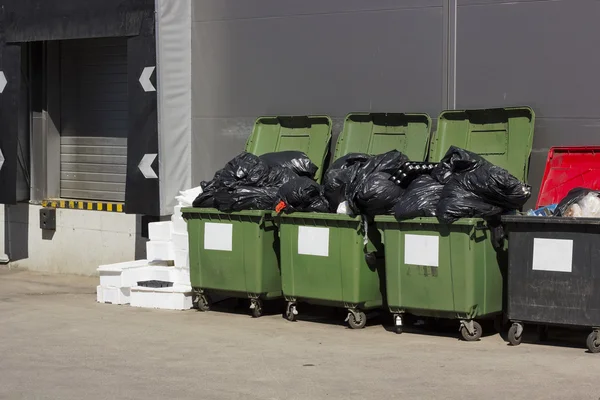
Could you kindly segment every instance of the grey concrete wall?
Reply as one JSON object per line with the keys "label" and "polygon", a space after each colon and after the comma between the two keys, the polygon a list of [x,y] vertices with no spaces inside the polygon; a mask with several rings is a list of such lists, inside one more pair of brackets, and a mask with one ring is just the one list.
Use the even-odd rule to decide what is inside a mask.
{"label": "grey concrete wall", "polygon": [[533,197],[537,198],[548,150],[552,146],[594,145],[600,143],[600,98],[597,85],[600,68],[600,56],[596,49],[600,35],[600,26],[597,21],[600,14],[600,2],[592,0],[521,1],[458,0],[457,23],[457,83],[456,88],[457,108],[472,108],[523,105],[530,105],[535,111],[537,117],[529,180],[533,187]]}
{"label": "grey concrete wall", "polygon": [[273,0],[193,0],[192,35],[192,150],[192,179],[194,183],[207,178],[228,159],[242,149],[255,117],[260,115],[325,113],[334,117],[336,132],[341,128],[341,118],[350,111],[428,112],[434,119],[443,108],[477,108],[528,105],[534,108],[537,118],[529,180],[536,198],[549,146],[595,144],[600,131],[600,97],[595,84],[600,66],[600,57],[595,49],[600,33],[597,17],[600,13],[600,2],[593,0],[459,0],[372,1],[348,0],[311,1]]}
{"label": "grey concrete wall", "polygon": [[341,120],[350,111],[427,112],[435,116],[443,107],[443,85],[445,72],[443,67],[444,29],[442,0],[420,0],[404,1],[382,0],[371,1],[349,0],[310,1],[276,0],[194,0],[193,5],[192,36],[192,69],[193,145],[192,178],[194,183],[207,179],[230,158],[241,151],[257,116],[295,114],[327,114],[334,117],[336,132],[341,128]]}
{"label": "grey concrete wall", "polygon": [[141,237],[141,220],[138,216],[111,212],[63,209],[56,209],[56,231],[44,231],[40,229],[39,214],[41,206],[21,203],[17,205],[0,207],[0,224],[5,228],[0,231],[0,257],[4,252],[8,257],[12,267],[20,267],[36,271],[58,273],[67,273],[83,275],[97,275],[97,266],[145,258],[146,252],[145,244],[147,240]]}

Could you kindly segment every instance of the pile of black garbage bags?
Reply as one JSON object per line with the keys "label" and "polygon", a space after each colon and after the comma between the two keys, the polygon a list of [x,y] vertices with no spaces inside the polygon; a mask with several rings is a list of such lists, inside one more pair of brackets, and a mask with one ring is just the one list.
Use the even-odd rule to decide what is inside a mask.
{"label": "pile of black garbage bags", "polygon": [[249,210],[273,210],[280,202],[285,202],[287,211],[305,211],[326,212],[330,209],[325,199],[322,195],[322,187],[313,180],[318,168],[305,153],[297,151],[283,151],[256,156],[246,152],[241,153],[226,164],[224,168],[216,172],[212,180],[201,182],[202,192],[194,201],[193,206],[216,208],[221,211],[226,212]]}
{"label": "pile of black garbage bags", "polygon": [[477,154],[452,146],[439,163],[413,162],[397,150],[374,156],[354,152],[336,160],[324,174],[323,185],[319,185],[314,179],[317,168],[304,153],[292,151],[265,154],[259,157],[244,152],[233,159],[208,182],[201,182],[203,192],[194,203],[194,207],[214,207],[225,212],[245,210],[275,210],[279,212],[327,212],[372,217],[376,215],[394,214],[398,220],[420,217],[437,217],[442,223],[451,223],[462,217],[480,217],[491,218],[507,211],[520,209],[530,197],[532,189],[505,170],[490,163]]}

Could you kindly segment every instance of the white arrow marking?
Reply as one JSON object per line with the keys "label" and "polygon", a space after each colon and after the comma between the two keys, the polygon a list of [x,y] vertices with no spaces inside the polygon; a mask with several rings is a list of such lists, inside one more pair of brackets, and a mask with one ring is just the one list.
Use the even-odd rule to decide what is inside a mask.
{"label": "white arrow marking", "polygon": [[155,65],[150,67],[145,67],[139,79],[139,81],[145,91],[148,92],[156,91],[156,89],[151,82],[150,79],[155,69]]}
{"label": "white arrow marking", "polygon": [[3,154],[1,150],[0,151],[0,169],[1,169],[4,163],[5,159]]}
{"label": "white arrow marking", "polygon": [[0,72],[0,93],[2,93],[5,88],[7,84],[7,81],[5,75],[1,70]]}
{"label": "white arrow marking", "polygon": [[139,169],[143,174],[146,179],[157,179],[158,177],[152,167],[152,164],[156,158],[158,154],[145,154],[138,166]]}

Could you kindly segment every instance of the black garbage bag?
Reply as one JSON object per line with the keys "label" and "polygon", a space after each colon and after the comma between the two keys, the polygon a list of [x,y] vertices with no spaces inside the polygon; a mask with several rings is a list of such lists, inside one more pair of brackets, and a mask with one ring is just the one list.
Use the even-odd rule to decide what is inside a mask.
{"label": "black garbage bag", "polygon": [[585,198],[588,194],[593,193],[600,195],[600,191],[593,190],[588,188],[578,187],[570,190],[566,196],[561,200],[554,211],[553,216],[565,217],[570,217],[573,212],[569,210],[574,204],[578,203]]}
{"label": "black garbage bag", "polygon": [[277,194],[278,187],[263,187],[239,186],[232,190],[228,189],[221,189],[216,191],[213,196],[214,202],[214,207],[223,212],[228,212],[248,210],[269,210],[273,208]]}
{"label": "black garbage bag", "polygon": [[531,190],[530,186],[522,182],[502,168],[492,164],[477,154],[452,146],[448,151],[438,166],[433,172],[435,178],[442,183],[446,183],[442,191],[441,198],[436,211],[439,221],[450,223],[461,217],[489,217],[510,210],[520,209],[531,196]]}
{"label": "black garbage bag", "polygon": [[484,217],[492,217],[501,214],[504,210],[503,208],[489,203],[482,199],[483,198],[468,190],[461,184],[459,180],[451,179],[443,188],[441,197],[436,209],[436,216],[440,222],[448,224],[452,223],[461,218]]}
{"label": "black garbage bag", "polygon": [[392,175],[386,172],[376,172],[367,175],[357,187],[351,207],[356,214],[371,216],[390,214],[403,193],[405,191],[391,179]]}
{"label": "black garbage bag", "polygon": [[443,185],[429,175],[421,175],[413,180],[408,186],[402,196],[398,201],[394,208],[394,214],[396,219],[400,220],[421,217],[432,217],[436,216],[436,209],[441,197]]}
{"label": "black garbage bag", "polygon": [[228,188],[233,188],[240,185],[251,185],[259,183],[266,178],[269,172],[269,166],[257,156],[246,152],[242,152],[227,163],[225,167],[215,173],[213,180],[217,188],[227,187]]}
{"label": "black garbage bag", "polygon": [[[395,149],[386,153],[371,157],[369,160],[354,167],[356,170],[352,177],[352,181],[345,187],[345,198],[352,213],[356,214],[377,215],[372,213],[379,208],[380,212],[386,208],[384,204],[390,205],[389,201],[392,196],[402,193],[402,189],[392,179],[392,174],[397,173],[404,164],[408,161],[408,157]],[[386,197],[375,207],[369,205],[366,210],[362,207],[366,205],[366,199],[377,195],[378,189],[382,195],[388,192]],[[397,200],[397,196],[388,211],[383,214],[390,213]],[[384,182],[384,177],[391,182]],[[397,188],[392,188],[393,184]],[[360,197],[362,201],[357,201]],[[378,174],[382,173],[386,175]]]}
{"label": "black garbage bag", "polygon": [[329,205],[323,193],[323,187],[311,179],[306,177],[299,177],[281,186],[278,191],[276,205],[275,209],[277,213],[283,212],[287,213],[296,212],[329,212]]}
{"label": "black garbage bag", "polygon": [[191,205],[196,208],[214,208],[214,194],[216,189],[211,185],[213,181],[209,182],[205,181],[201,182],[202,192],[196,198]]}
{"label": "black garbage bag", "polygon": [[480,156],[476,154],[455,146],[451,146],[442,159],[432,171],[431,175],[439,182],[443,184],[447,183],[454,173],[459,173],[468,171],[476,168],[486,161]]}
{"label": "black garbage bag", "polygon": [[202,192],[193,202],[193,206],[202,208],[215,207],[214,197],[218,191],[222,197],[227,190],[231,191],[240,186],[264,186],[282,174],[289,174],[287,170],[283,173],[276,173],[272,171],[267,164],[258,157],[252,154],[246,152],[242,152],[227,163],[224,168],[217,171],[211,181],[205,181],[201,182]]}
{"label": "black garbage bag", "polygon": [[287,168],[291,170],[299,176],[305,176],[313,179],[318,169],[318,168],[305,153],[298,151],[283,151],[279,152],[275,152],[263,154],[259,158],[270,167],[278,167],[276,166]]}
{"label": "black garbage bag", "polygon": [[293,171],[285,167],[278,166],[274,166],[269,169],[268,174],[264,178],[257,186],[265,187],[268,186],[272,186],[279,187],[284,184],[292,180],[297,178],[299,176]]}
{"label": "black garbage bag", "polygon": [[329,167],[324,176],[323,182],[324,190],[324,194],[330,205],[330,210],[335,213],[340,203],[346,201],[346,188],[354,179],[361,164],[365,163],[373,157],[366,154],[358,153],[350,153],[338,159]]}

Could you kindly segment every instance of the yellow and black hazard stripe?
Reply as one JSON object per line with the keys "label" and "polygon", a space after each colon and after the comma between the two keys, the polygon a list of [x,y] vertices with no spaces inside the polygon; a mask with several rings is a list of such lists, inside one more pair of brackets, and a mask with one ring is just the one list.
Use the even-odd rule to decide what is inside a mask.
{"label": "yellow and black hazard stripe", "polygon": [[66,209],[89,210],[97,211],[118,212],[124,212],[124,207],[123,203],[96,202],[92,201],[64,200],[47,200],[42,202],[42,206],[49,208],[62,208]]}

